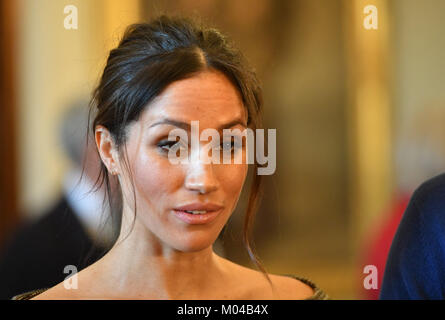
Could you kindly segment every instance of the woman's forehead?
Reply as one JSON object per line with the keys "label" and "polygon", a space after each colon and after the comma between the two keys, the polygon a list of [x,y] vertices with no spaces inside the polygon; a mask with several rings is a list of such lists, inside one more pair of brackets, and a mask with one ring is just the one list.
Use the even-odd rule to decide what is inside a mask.
{"label": "woman's forehead", "polygon": [[236,118],[243,119],[247,118],[245,109],[240,96],[238,92],[228,79],[224,75],[214,72],[203,72],[194,77],[174,82],[167,87],[153,102],[148,105],[141,116],[141,120],[147,125],[160,119],[167,118],[173,118],[185,122],[198,121],[216,125],[219,123],[226,123]]}

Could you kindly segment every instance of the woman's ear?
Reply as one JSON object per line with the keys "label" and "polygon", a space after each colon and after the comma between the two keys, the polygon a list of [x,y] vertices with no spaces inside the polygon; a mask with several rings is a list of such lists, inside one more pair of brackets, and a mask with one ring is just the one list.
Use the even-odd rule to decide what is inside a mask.
{"label": "woman's ear", "polygon": [[117,155],[116,147],[115,146],[114,141],[109,131],[103,126],[98,125],[95,130],[95,140],[98,151],[102,161],[105,165],[110,173],[113,175],[118,174],[119,167],[119,163]]}

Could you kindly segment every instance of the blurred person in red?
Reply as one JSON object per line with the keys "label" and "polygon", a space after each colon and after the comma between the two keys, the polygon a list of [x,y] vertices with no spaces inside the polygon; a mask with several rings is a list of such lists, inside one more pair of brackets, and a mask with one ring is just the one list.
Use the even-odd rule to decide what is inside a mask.
{"label": "blurred person in red", "polygon": [[363,273],[365,266],[376,266],[378,283],[377,288],[366,289],[364,283],[365,274],[361,273],[362,277],[359,280],[360,295],[362,299],[375,300],[379,298],[387,258],[394,236],[414,190],[424,181],[445,171],[445,125],[445,108],[439,103],[421,108],[420,112],[413,114],[402,128],[397,144],[395,157],[396,183],[396,190],[394,198],[388,207],[381,215],[374,227],[370,229],[361,252],[360,265]]}

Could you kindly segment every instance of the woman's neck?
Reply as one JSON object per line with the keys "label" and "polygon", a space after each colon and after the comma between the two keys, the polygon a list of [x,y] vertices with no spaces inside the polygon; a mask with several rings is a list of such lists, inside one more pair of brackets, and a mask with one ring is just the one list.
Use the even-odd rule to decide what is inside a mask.
{"label": "woman's neck", "polygon": [[193,297],[203,297],[208,293],[220,289],[231,276],[224,259],[215,254],[211,246],[197,252],[182,252],[167,245],[146,230],[140,224],[136,223],[131,233],[127,237],[125,233],[117,240],[116,245],[99,261],[95,267],[96,280],[101,279],[100,283],[109,284],[109,290],[126,297],[140,297],[164,299],[193,299]]}

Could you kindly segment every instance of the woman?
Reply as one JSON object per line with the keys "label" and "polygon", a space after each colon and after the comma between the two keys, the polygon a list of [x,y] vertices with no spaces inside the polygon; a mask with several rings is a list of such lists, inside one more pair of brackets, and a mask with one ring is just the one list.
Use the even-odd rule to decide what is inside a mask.
{"label": "woman", "polygon": [[[173,129],[183,129],[189,134],[191,121],[198,121],[200,131],[207,129],[255,129],[259,127],[262,104],[261,90],[254,73],[247,65],[242,56],[217,30],[204,27],[190,19],[162,16],[148,23],[136,24],[129,27],[118,47],[111,51],[100,82],[94,93],[93,102],[95,117],[92,126],[102,168],[98,181],[109,186],[111,179],[118,179],[120,190],[117,194],[120,198],[122,207],[121,232],[116,243],[103,258],[78,273],[78,288],[69,290],[61,283],[52,288],[33,291],[15,298],[57,299],[325,299],[326,295],[308,280],[292,276],[266,274],[249,245],[249,236],[260,184],[260,177],[255,170],[245,221],[244,237],[248,253],[262,272],[240,266],[215,254],[212,246],[235,208],[247,175],[248,164],[206,163],[200,160],[173,164],[169,158],[169,151],[180,151],[182,141],[167,139]],[[227,145],[232,157],[246,157],[246,145],[234,145],[232,141],[222,143],[227,152]],[[110,204],[113,195],[108,187]],[[204,146],[199,142],[198,151]]]}

